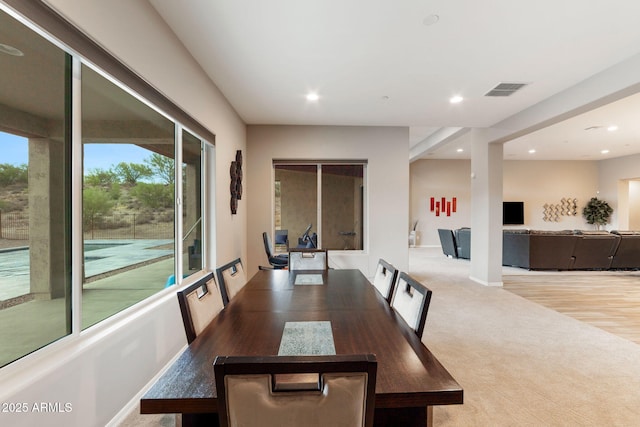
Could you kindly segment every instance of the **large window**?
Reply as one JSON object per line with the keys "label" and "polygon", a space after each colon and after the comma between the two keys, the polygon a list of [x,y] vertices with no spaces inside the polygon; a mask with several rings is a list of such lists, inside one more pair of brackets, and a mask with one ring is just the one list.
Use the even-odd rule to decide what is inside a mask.
{"label": "large window", "polygon": [[300,162],[274,161],[274,208],[275,230],[287,230],[290,246],[309,246],[309,242],[299,240],[311,224],[310,234],[313,245],[330,250],[362,250],[364,246],[364,191],[366,162]]}
{"label": "large window", "polygon": [[[209,142],[186,129],[185,124],[213,140],[212,134],[93,45],[74,33],[101,61],[151,99],[147,99],[65,48],[54,38],[41,35],[0,9],[0,160],[0,367],[68,335],[75,334],[160,292],[207,266],[204,240],[206,195],[202,194],[204,153],[214,153]],[[154,105],[159,101],[170,113]]]}
{"label": "large window", "polygon": [[175,283],[174,268],[175,241],[174,237],[175,199],[175,130],[172,122],[87,66],[82,66],[82,80],[83,195],[82,199],[84,264],[82,310],[82,326],[85,328],[163,289],[166,284]]}
{"label": "large window", "polygon": [[65,100],[70,89],[69,57],[65,52],[31,31],[4,13],[0,11],[0,76],[0,130],[4,131],[0,137],[0,367],[71,333],[70,308],[70,202],[69,185],[70,171],[68,163],[70,140],[65,120],[69,105]]}

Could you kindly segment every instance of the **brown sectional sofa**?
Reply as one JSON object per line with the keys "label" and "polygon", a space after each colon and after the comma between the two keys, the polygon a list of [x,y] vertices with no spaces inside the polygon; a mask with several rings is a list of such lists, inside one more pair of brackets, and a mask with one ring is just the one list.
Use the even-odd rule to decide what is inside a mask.
{"label": "brown sectional sofa", "polygon": [[603,270],[610,269],[620,243],[620,236],[603,231],[577,231],[576,233],[579,237],[577,240],[573,255],[574,260],[571,269],[581,270],[584,269],[594,269]]}
{"label": "brown sectional sofa", "polygon": [[[503,230],[503,265],[524,268],[532,270],[596,270],[619,269],[640,269],[640,231],[592,231],[570,230],[556,231],[522,230]],[[457,257],[461,258],[470,259],[470,248],[471,230],[466,227],[445,235],[454,235]],[[450,250],[450,236],[447,244]]]}
{"label": "brown sectional sofa", "polygon": [[620,242],[614,257],[613,258],[610,268],[615,269],[636,269],[640,268],[640,231],[613,231],[610,233],[620,236]]}
{"label": "brown sectional sofa", "polygon": [[[503,230],[503,265],[526,268],[532,270],[596,270],[619,269],[635,269],[640,268],[640,232],[575,231]],[[627,239],[621,250],[622,236],[618,233],[623,233]]]}
{"label": "brown sectional sofa", "polygon": [[538,269],[544,269],[567,270],[571,268],[573,258],[572,258],[578,237],[570,231],[525,231],[517,230],[513,231],[505,230],[503,234],[503,265],[520,267],[533,270]]}

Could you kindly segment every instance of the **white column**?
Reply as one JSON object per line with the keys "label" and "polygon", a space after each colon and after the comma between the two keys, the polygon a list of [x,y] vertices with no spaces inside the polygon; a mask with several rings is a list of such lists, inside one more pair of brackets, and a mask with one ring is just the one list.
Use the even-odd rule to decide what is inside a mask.
{"label": "white column", "polygon": [[503,187],[503,148],[501,143],[487,143],[490,139],[487,131],[481,129],[471,130],[472,149],[471,154],[471,258],[470,278],[478,283],[489,286],[502,286],[502,209]]}

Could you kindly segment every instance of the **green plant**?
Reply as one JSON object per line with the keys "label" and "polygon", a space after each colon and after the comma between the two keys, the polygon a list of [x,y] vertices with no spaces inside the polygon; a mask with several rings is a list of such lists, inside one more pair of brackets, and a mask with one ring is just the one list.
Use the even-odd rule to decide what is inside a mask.
{"label": "green plant", "polygon": [[16,166],[16,165],[6,163],[2,163],[0,166],[0,186],[7,186],[18,183],[28,183],[28,172],[27,165],[24,164]]}
{"label": "green plant", "polygon": [[145,208],[156,209],[166,207],[174,206],[174,200],[173,187],[157,183],[145,183],[141,182],[131,189],[130,193],[140,201]]}
{"label": "green plant", "polygon": [[141,164],[121,162],[113,168],[113,172],[119,177],[121,181],[125,183],[130,185],[134,185],[138,183],[141,179],[148,178],[152,177],[154,173],[149,166]]}
{"label": "green plant", "polygon": [[96,216],[109,214],[113,206],[113,202],[109,194],[100,188],[88,187],[83,190],[83,218],[85,226],[89,226]]}
{"label": "green plant", "polygon": [[173,185],[175,180],[175,166],[173,158],[164,156],[156,153],[152,153],[150,157],[146,158],[144,161],[147,166],[152,172],[156,176],[162,180],[165,184],[169,185]]}
{"label": "green plant", "polygon": [[595,197],[592,197],[583,209],[583,215],[586,220],[588,224],[593,224],[597,228],[608,223],[613,210],[607,202],[599,199]]}
{"label": "green plant", "polygon": [[106,170],[99,168],[94,168],[89,171],[89,173],[84,176],[84,182],[85,186],[98,187],[104,187],[108,188],[114,183],[118,182],[118,177],[116,173],[111,170]]}

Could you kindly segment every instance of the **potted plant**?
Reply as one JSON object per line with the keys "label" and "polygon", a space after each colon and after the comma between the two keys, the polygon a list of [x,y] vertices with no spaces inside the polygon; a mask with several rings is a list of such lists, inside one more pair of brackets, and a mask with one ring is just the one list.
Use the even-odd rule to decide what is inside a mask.
{"label": "potted plant", "polygon": [[583,209],[583,215],[586,220],[588,224],[594,224],[598,231],[603,224],[604,225],[608,223],[613,210],[607,202],[599,199],[595,197],[592,197]]}

